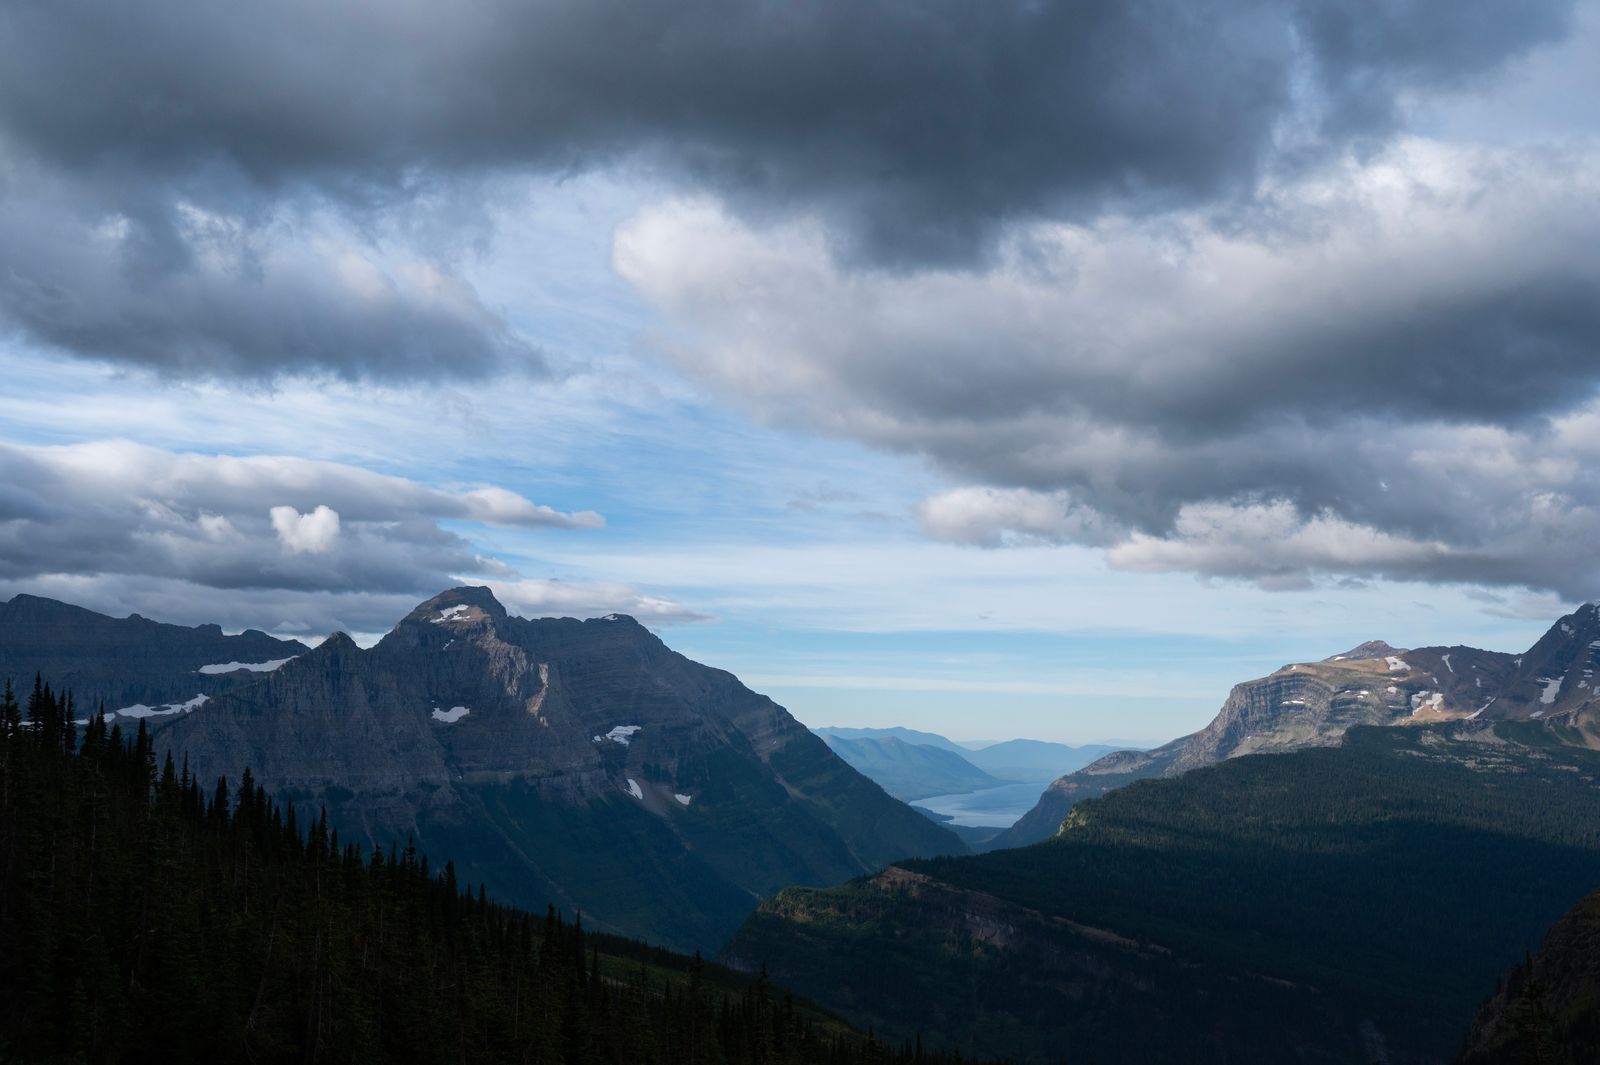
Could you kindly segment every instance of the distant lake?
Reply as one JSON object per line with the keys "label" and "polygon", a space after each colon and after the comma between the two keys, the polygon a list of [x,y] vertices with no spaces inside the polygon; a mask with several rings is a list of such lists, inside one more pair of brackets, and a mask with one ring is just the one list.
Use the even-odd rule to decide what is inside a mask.
{"label": "distant lake", "polygon": [[954,824],[975,827],[1009,827],[1034,806],[1045,789],[1045,785],[1024,783],[1006,785],[963,794],[936,796],[914,801],[911,805],[950,817]]}

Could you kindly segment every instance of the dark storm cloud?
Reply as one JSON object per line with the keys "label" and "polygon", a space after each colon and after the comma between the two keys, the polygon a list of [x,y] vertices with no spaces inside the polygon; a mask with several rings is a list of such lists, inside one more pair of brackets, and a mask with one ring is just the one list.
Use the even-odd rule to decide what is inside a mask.
{"label": "dark storm cloud", "polygon": [[1267,0],[1075,0],[1066,3],[939,0],[787,4],[717,0],[641,5],[613,0],[528,3],[85,4],[69,2],[11,4],[0,62],[0,105],[6,127],[19,142],[72,169],[115,164],[139,174],[192,174],[200,166],[231,165],[266,187],[311,180],[360,195],[362,179],[398,187],[418,171],[502,165],[572,170],[636,155],[753,197],[895,208],[884,241],[957,246],[1004,216],[1137,195],[1206,198],[1252,176],[1282,144],[1387,132],[1399,94],[1472,79],[1565,29],[1569,3],[1468,0],[1445,11],[1430,3]]}
{"label": "dark storm cloud", "polygon": [[537,354],[436,262],[437,286],[380,261],[368,283],[352,283],[335,248],[308,249],[316,209],[364,219],[403,213],[417,195],[492,173],[566,174],[623,166],[724,198],[749,215],[815,211],[828,220],[835,251],[902,267],[979,261],[999,227],[1020,220],[1225,201],[1249,192],[1263,175],[1388,135],[1401,97],[1488,76],[1509,58],[1565,32],[1567,2],[1341,3],[1285,0],[783,3],[706,0],[641,5],[611,0],[460,3],[105,4],[18,1],[0,12],[1,309],[16,328],[63,350],[148,364],[173,372],[260,375],[296,370],[411,379],[539,366]]}
{"label": "dark storm cloud", "polygon": [[407,379],[476,378],[510,370],[543,372],[542,355],[481,302],[471,286],[412,256],[388,264],[357,240],[277,222],[255,222],[182,200],[125,214],[117,192],[106,198],[89,194],[70,179],[32,175],[0,183],[0,321],[57,350],[143,365],[172,376],[265,378],[281,372],[325,373],[348,379],[370,377]]}

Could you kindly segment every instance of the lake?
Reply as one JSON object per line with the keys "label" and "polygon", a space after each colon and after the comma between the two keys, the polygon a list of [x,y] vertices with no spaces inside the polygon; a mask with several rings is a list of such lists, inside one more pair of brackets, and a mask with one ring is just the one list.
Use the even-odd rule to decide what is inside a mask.
{"label": "lake", "polygon": [[911,805],[950,817],[953,824],[975,827],[1009,827],[1034,806],[1046,785],[1023,783],[1012,784],[961,794],[937,796],[916,800]]}

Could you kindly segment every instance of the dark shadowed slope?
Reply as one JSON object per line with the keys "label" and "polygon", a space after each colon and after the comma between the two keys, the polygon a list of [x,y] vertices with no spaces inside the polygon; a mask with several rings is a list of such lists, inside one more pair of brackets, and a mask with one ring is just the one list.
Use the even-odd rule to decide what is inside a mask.
{"label": "dark shadowed slope", "polygon": [[1516,725],[1365,728],[1351,731],[1340,747],[1234,759],[1172,779],[1142,781],[1077,807],[1063,832],[1045,843],[972,857],[908,863],[834,889],[792,889],[763,904],[726,949],[724,959],[743,966],[765,962],[775,977],[880,1031],[922,1031],[983,1053],[1049,1060],[1068,1047],[1078,1063],[1157,1062],[1278,1065],[1281,1061],[1433,1063],[1452,1056],[1479,996],[1565,908],[1600,881],[1600,752],[1562,746],[1531,748],[1507,740]]}
{"label": "dark shadowed slope", "polygon": [[1469,1032],[1460,1065],[1498,1065],[1502,1063],[1536,1062],[1540,1065],[1589,1065],[1600,1060],[1600,894],[1598,890],[1573,907],[1550,929],[1537,953],[1519,963],[1502,979],[1493,996],[1482,1007]]}

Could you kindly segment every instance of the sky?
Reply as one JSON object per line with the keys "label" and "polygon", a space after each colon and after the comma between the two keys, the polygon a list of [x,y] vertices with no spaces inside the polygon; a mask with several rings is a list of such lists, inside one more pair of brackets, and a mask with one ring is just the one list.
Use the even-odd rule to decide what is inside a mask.
{"label": "sky", "polygon": [[525,616],[631,613],[689,656],[733,671],[810,725],[911,725],[963,739],[1160,742],[1206,724],[1233,683],[1372,640],[1521,649],[1600,584],[1600,15],[1597,3],[1214,0],[618,4],[615,0],[123,5],[17,0],[0,10],[0,591],[49,595],[107,612],[316,638],[338,628],[374,640],[420,600],[457,583],[485,584]]}

